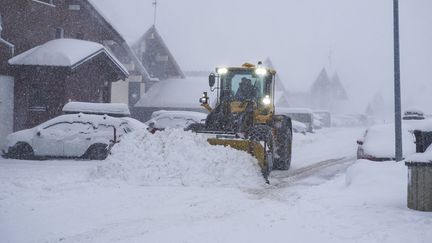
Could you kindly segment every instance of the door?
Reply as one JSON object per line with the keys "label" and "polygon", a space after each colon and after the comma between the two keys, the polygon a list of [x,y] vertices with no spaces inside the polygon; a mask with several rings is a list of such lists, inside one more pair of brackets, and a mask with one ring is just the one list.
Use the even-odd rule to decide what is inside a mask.
{"label": "door", "polygon": [[32,145],[35,155],[40,156],[46,156],[59,157],[64,156],[63,145],[64,132],[63,131],[67,123],[59,122],[61,123],[55,123],[48,126],[47,127],[37,128],[33,137],[32,141]]}
{"label": "door", "polygon": [[63,139],[64,147],[64,156],[69,157],[79,157],[83,155],[94,141],[93,142],[95,135],[95,131],[91,123],[81,122],[75,122],[64,127],[65,134]]}

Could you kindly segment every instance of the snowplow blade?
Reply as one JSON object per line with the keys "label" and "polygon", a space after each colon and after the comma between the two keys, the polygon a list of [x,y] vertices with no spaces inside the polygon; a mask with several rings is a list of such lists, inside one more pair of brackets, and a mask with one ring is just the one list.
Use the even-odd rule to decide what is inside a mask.
{"label": "snowplow blade", "polygon": [[264,148],[259,142],[247,140],[237,139],[228,139],[212,138],[208,138],[207,141],[212,145],[218,145],[229,146],[235,149],[248,152],[258,160],[258,163],[263,171],[266,167]]}

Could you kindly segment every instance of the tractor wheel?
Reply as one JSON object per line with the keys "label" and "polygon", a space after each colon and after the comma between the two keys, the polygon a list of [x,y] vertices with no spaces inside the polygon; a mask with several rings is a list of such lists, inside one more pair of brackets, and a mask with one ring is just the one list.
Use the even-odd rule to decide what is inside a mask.
{"label": "tractor wheel", "polygon": [[14,146],[9,148],[7,154],[6,152],[6,157],[9,158],[24,160],[33,159],[34,157],[34,152],[32,148],[28,143],[23,142],[19,142],[14,145]]}
{"label": "tractor wheel", "polygon": [[264,162],[265,160],[264,166],[262,170],[263,175],[267,182],[268,182],[268,177],[273,167],[274,158],[275,152],[274,148],[275,142],[274,136],[272,130],[272,128],[266,125],[256,125],[249,129],[248,134],[249,139],[253,141],[260,142],[264,143]]}
{"label": "tractor wheel", "polygon": [[199,123],[193,123],[191,124],[184,129],[184,131],[188,131],[197,132],[206,130],[206,128],[205,124]]}
{"label": "tractor wheel", "polygon": [[275,149],[276,155],[274,160],[273,169],[278,170],[289,170],[291,162],[292,148],[292,124],[290,118],[286,116],[280,115],[282,116],[274,116],[274,124],[276,132],[276,142]]}

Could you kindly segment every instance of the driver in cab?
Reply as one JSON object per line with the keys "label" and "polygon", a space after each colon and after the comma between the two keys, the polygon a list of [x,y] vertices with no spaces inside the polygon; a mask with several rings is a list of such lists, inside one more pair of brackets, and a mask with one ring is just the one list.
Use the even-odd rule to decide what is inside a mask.
{"label": "driver in cab", "polygon": [[239,85],[239,87],[235,95],[235,99],[241,101],[250,100],[254,100],[256,97],[256,90],[254,86],[252,84],[250,79],[243,77]]}

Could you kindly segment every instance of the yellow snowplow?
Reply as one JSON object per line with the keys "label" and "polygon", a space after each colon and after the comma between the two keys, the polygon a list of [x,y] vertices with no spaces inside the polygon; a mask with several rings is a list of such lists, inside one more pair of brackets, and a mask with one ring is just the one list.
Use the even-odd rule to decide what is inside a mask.
{"label": "yellow snowplow", "polygon": [[192,124],[185,130],[191,130],[198,133],[204,133],[209,135],[208,142],[213,145],[229,146],[236,149],[246,151],[256,157],[262,170],[264,178],[268,181],[268,175],[272,169],[288,170],[291,162],[292,136],[292,126],[290,117],[282,115],[275,115],[274,96],[276,70],[263,67],[260,61],[257,66],[246,63],[239,67],[222,67],[216,68],[216,73],[211,73],[209,77],[209,84],[211,92],[217,92],[217,98],[214,109],[210,104],[208,95],[205,91],[200,99],[201,106],[209,111],[205,124]]}

